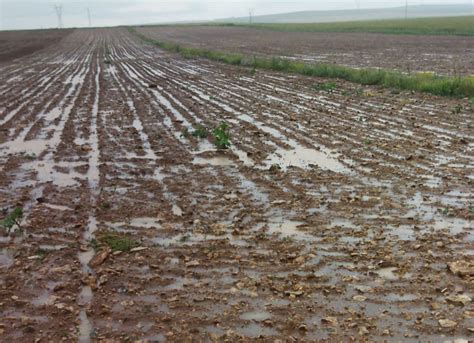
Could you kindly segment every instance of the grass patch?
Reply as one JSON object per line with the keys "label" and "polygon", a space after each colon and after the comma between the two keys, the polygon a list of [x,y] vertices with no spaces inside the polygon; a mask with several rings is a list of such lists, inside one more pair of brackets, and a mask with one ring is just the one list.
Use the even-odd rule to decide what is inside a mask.
{"label": "grass patch", "polygon": [[139,246],[139,243],[126,236],[119,235],[110,233],[104,233],[97,238],[97,241],[102,244],[106,245],[110,247],[112,251],[118,251],[127,252],[136,247]]}
{"label": "grass patch", "polygon": [[[396,19],[374,20],[356,21],[321,23],[274,23],[236,24],[229,25],[238,27],[248,27],[278,31],[301,32],[351,32],[372,33],[395,34],[424,35],[445,35],[474,36],[474,16],[459,16],[457,17],[414,18],[406,19]],[[213,26],[230,26],[227,24],[210,24]]]}
{"label": "grass patch", "polygon": [[459,77],[442,76],[431,73],[421,73],[407,74],[396,71],[380,69],[359,69],[324,63],[312,64],[275,57],[267,57],[245,56],[241,54],[227,53],[187,47],[183,47],[178,44],[157,41],[137,32],[133,27],[127,27],[129,31],[147,43],[157,46],[166,50],[179,53],[185,58],[200,57],[230,64],[262,69],[293,73],[310,76],[342,79],[347,81],[363,85],[377,85],[393,89],[419,91],[441,96],[462,97],[474,97],[474,76]]}
{"label": "grass patch", "polygon": [[333,92],[337,87],[336,83],[334,82],[326,82],[324,83],[320,83],[313,86],[314,89],[320,91]]}

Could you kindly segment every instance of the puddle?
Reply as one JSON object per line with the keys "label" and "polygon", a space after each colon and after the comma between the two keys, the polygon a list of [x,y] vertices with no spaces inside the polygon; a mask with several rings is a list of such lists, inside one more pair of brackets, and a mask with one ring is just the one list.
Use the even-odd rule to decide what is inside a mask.
{"label": "puddle", "polygon": [[43,205],[51,209],[59,211],[72,211],[72,209],[70,207],[66,206],[52,204],[46,203],[43,204]]}
{"label": "puddle", "polygon": [[180,217],[183,215],[183,211],[182,210],[178,205],[174,204],[173,203],[172,210],[173,215]]}
{"label": "puddle", "polygon": [[41,250],[50,251],[56,251],[61,250],[67,248],[67,246],[65,245],[52,245],[42,244],[44,245],[39,245],[39,247]]}
{"label": "puddle", "polygon": [[86,313],[85,310],[81,310],[79,317],[80,322],[79,327],[79,332],[78,343],[90,343],[91,339],[90,339],[92,332],[92,325],[88,318]]}
{"label": "puddle", "polygon": [[279,220],[271,219],[271,222],[268,223],[268,229],[270,234],[279,234],[283,238],[292,238],[308,240],[314,240],[317,238],[299,230],[299,226],[300,227],[306,224],[300,221],[296,221],[280,219]]}
{"label": "puddle", "polygon": [[0,268],[9,268],[14,262],[13,252],[11,250],[7,249],[1,249],[0,252]]}
{"label": "puddle", "polygon": [[232,166],[236,164],[235,162],[225,157],[219,157],[207,158],[195,157],[192,162],[193,164],[198,165],[202,165],[223,166]]}
{"label": "puddle", "polygon": [[78,299],[79,304],[84,305],[86,305],[90,303],[92,299],[93,295],[92,290],[90,286],[84,286],[81,290]]}
{"label": "puddle", "polygon": [[267,312],[247,312],[240,315],[240,319],[247,320],[260,321],[264,321],[271,318],[273,316],[269,313]]}
{"label": "puddle", "polygon": [[378,276],[386,280],[391,281],[398,280],[401,278],[394,272],[398,271],[396,267],[386,267],[388,268],[384,268],[374,271]]}
{"label": "puddle", "polygon": [[112,228],[116,231],[136,231],[134,230],[127,230],[122,227],[130,226],[136,228],[143,228],[147,229],[154,228],[161,228],[161,221],[159,218],[149,217],[140,217],[131,219],[129,222],[107,222],[104,224]]}
{"label": "puddle", "polygon": [[241,335],[249,337],[270,336],[277,335],[277,331],[273,329],[268,327],[264,327],[254,323],[248,325],[237,328],[236,327],[234,331]]}
{"label": "puddle", "polygon": [[402,295],[393,293],[391,293],[387,295],[386,294],[385,299],[392,302],[394,302],[413,301],[421,298],[413,294],[406,294]]}
{"label": "puddle", "polygon": [[325,153],[317,150],[298,146],[296,148],[289,150],[279,148],[265,160],[266,169],[274,164],[278,164],[284,171],[289,167],[307,168],[313,165],[323,169],[345,174],[351,174],[351,170],[336,159],[329,156]]}
{"label": "puddle", "polygon": [[56,296],[52,295],[51,295],[49,291],[44,291],[42,294],[35,299],[31,301],[31,304],[38,307],[41,306],[50,305],[54,304],[54,303],[57,298]]}

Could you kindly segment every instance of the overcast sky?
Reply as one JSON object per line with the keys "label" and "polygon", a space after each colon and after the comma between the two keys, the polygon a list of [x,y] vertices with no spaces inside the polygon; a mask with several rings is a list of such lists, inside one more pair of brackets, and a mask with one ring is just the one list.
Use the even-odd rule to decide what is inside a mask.
{"label": "overcast sky", "polygon": [[[98,0],[91,1],[67,0],[0,0],[0,30],[13,29],[48,28],[57,26],[57,19],[54,8],[54,4],[62,4],[63,22],[65,27],[75,27],[88,26],[87,8],[90,9],[93,26],[104,26],[198,20],[207,20],[219,18],[246,16],[251,7],[255,15],[279,13],[307,10],[319,10],[352,9],[356,8],[356,0],[295,0],[291,1],[247,0],[222,0],[218,1],[204,0]],[[403,6],[406,0],[387,0],[383,1],[369,0],[360,0],[361,8],[390,7]],[[472,0],[408,0],[410,5],[421,4],[439,4],[468,3]]]}

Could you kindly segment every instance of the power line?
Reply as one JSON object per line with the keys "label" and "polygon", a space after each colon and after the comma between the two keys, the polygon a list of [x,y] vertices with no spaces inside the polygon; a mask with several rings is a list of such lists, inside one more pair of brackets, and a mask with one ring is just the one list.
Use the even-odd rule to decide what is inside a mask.
{"label": "power line", "polygon": [[252,14],[253,9],[249,9],[249,24],[252,24],[252,21],[253,17],[252,19],[253,12]]}
{"label": "power line", "polygon": [[89,26],[90,27],[92,26],[91,21],[90,9],[88,8],[87,9],[88,18]]}
{"label": "power line", "polygon": [[58,23],[58,27],[60,30],[63,26],[62,17],[62,12],[63,8],[62,5],[57,5],[57,3],[54,7],[57,17]]}
{"label": "power line", "polygon": [[362,1],[358,0],[355,0],[356,8],[358,10],[360,10],[360,2]]}

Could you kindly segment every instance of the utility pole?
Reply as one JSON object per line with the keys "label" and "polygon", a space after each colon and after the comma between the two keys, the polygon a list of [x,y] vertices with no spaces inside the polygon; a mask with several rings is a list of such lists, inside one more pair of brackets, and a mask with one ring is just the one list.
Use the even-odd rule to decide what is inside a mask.
{"label": "utility pole", "polygon": [[58,27],[60,30],[63,26],[62,19],[62,5],[57,5],[57,3],[54,7],[57,17],[58,23]]}
{"label": "utility pole", "polygon": [[360,0],[355,0],[356,8],[358,10],[360,10]]}
{"label": "utility pole", "polygon": [[90,10],[91,9],[87,8],[87,12],[88,16],[89,27],[93,26],[91,24],[91,19]]}
{"label": "utility pole", "polygon": [[405,3],[405,21],[408,17],[408,0],[406,0]]}

